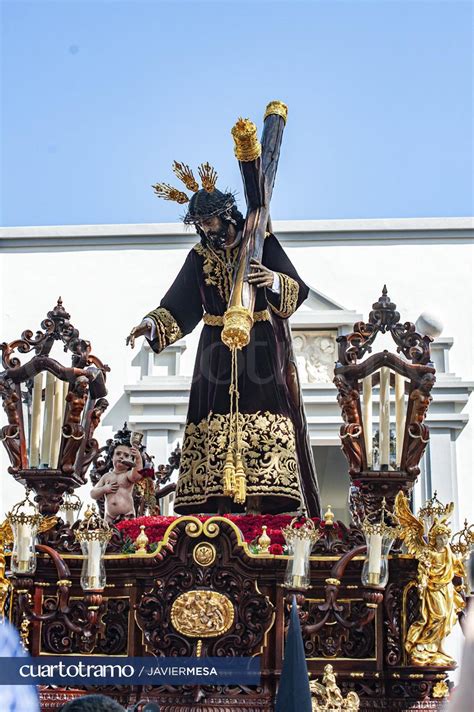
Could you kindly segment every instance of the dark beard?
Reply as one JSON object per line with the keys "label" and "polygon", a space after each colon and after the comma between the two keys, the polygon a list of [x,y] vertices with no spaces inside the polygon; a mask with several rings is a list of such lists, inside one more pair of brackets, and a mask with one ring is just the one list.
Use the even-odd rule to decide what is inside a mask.
{"label": "dark beard", "polygon": [[228,233],[228,225],[224,225],[218,232],[210,233],[208,234],[206,239],[208,240],[210,245],[215,249],[225,249],[226,241]]}

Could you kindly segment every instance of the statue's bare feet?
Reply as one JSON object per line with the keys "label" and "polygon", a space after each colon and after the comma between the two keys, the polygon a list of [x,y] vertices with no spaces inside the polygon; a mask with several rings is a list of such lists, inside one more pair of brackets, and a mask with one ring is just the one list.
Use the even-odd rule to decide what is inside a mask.
{"label": "statue's bare feet", "polygon": [[246,504],[246,515],[261,515],[261,496],[248,496]]}

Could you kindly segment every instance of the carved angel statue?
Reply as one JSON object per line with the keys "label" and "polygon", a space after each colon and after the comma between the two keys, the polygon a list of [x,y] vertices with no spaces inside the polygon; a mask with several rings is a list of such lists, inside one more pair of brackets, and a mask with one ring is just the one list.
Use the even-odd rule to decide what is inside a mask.
{"label": "carved angel statue", "polygon": [[332,664],[327,664],[324,669],[324,673],[321,684],[315,680],[310,682],[310,689],[312,697],[312,712],[339,712],[337,711],[356,712],[359,710],[360,702],[358,695],[350,690],[345,699],[337,683]]}
{"label": "carved angel statue", "polygon": [[421,605],[419,619],[410,626],[405,643],[405,648],[413,665],[451,666],[456,662],[442,650],[443,640],[449,635],[457,620],[457,613],[464,608],[465,603],[453,583],[454,576],[467,577],[463,560],[455,555],[450,545],[451,531],[447,523],[453,509],[453,503],[449,504],[442,516],[435,519],[425,540],[423,523],[410,510],[406,496],[400,490],[395,501],[395,512],[403,529],[402,538],[409,553],[419,560],[417,582]]}

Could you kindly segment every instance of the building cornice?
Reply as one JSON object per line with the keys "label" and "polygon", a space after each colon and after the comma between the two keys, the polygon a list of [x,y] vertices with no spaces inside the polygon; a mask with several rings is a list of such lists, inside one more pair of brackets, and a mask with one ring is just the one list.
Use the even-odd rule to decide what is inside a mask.
{"label": "building cornice", "polygon": [[[274,221],[273,228],[283,243],[294,247],[317,243],[366,244],[392,244],[412,242],[445,243],[465,243],[474,241],[474,218],[470,217],[450,218],[422,218]],[[164,249],[175,248],[190,248],[197,240],[195,233],[180,223],[152,223],[144,224],[81,225],[0,227],[0,250],[71,249],[89,249],[120,246],[123,250],[147,246]]]}

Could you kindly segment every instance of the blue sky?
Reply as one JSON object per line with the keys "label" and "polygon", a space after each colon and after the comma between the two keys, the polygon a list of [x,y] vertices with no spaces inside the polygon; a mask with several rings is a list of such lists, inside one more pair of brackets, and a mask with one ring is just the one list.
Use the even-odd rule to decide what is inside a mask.
{"label": "blue sky", "polygon": [[261,129],[263,112],[268,101],[281,98],[290,108],[272,205],[272,218],[287,219],[442,216],[465,216],[473,213],[472,90],[472,2],[362,1],[187,1],[63,0],[56,2],[2,0],[1,120],[1,225],[158,222],[179,220],[183,207],[154,198],[150,183],[174,180],[170,165],[175,158],[195,166],[206,159],[217,167],[220,186],[236,189],[242,199],[241,182],[229,132],[239,115],[251,117]]}

